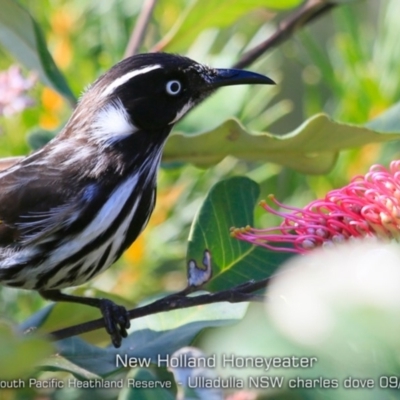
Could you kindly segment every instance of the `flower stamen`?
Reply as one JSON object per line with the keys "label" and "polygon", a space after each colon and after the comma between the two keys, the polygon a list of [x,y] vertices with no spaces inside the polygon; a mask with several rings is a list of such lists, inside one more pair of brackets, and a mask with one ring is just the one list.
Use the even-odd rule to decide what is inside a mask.
{"label": "flower stamen", "polygon": [[[301,254],[320,246],[330,246],[351,239],[375,236],[381,239],[395,239],[400,241],[400,160],[391,162],[389,170],[380,165],[373,165],[365,176],[359,175],[355,176],[347,186],[330,191],[323,199],[314,200],[302,209],[280,203],[272,194],[268,199],[280,209],[278,211],[265,201],[259,203],[268,213],[281,217],[283,221],[280,226],[263,229],[257,229],[249,227],[239,229],[235,228],[231,230],[231,235],[236,238],[277,251],[292,252]],[[281,247],[276,243],[286,243],[293,247]]]}

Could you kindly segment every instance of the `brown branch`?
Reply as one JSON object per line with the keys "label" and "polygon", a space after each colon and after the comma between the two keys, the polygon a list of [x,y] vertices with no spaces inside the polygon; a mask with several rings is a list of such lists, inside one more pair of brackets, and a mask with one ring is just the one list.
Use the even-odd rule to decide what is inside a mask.
{"label": "brown branch", "polygon": [[124,58],[132,56],[138,53],[142,43],[154,8],[156,4],[157,0],[145,0],[143,4],[142,9],[138,18],[135,26],[133,30],[128,44],[125,51]]}
{"label": "brown branch", "polygon": [[289,39],[294,32],[303,27],[310,22],[338,5],[324,0],[309,0],[294,13],[280,23],[277,29],[271,37],[247,52],[240,59],[233,67],[236,68],[242,68],[246,67],[252,63],[264,53],[274,47]]}
{"label": "brown branch", "polygon": [[[255,292],[266,287],[271,278],[267,278],[259,281],[251,281],[238,285],[233,288],[218,292],[188,297],[187,295],[192,291],[187,289],[160,299],[150,304],[133,309],[129,311],[129,316],[131,320],[137,318],[162,312],[202,305],[220,302],[228,302],[233,303],[249,301],[260,301],[260,296],[254,293]],[[104,327],[104,318],[94,320],[52,332],[49,334],[51,339],[55,341],[82,334]]]}

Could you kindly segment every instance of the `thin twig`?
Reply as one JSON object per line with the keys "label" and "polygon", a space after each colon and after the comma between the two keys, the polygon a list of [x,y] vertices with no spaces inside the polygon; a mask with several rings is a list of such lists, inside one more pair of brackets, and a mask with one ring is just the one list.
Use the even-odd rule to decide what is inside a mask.
{"label": "thin twig", "polygon": [[278,28],[271,37],[247,52],[240,59],[233,67],[236,68],[243,68],[249,65],[267,51],[283,42],[291,37],[294,32],[303,27],[317,17],[319,17],[336,6],[337,4],[325,1],[326,0],[308,0],[304,5],[279,24]]}
{"label": "thin twig", "polygon": [[158,0],[144,0],[143,6],[135,26],[133,30],[128,44],[125,51],[124,58],[126,58],[137,54],[142,44],[152,13],[157,1]]}
{"label": "thin twig", "polygon": [[[250,281],[245,283],[223,291],[195,296],[187,297],[188,291],[186,290],[176,293],[160,299],[150,304],[133,309],[129,311],[129,317],[131,320],[137,318],[162,312],[202,305],[220,302],[228,302],[233,303],[249,301],[260,301],[260,297],[256,292],[261,289],[265,288],[271,278],[266,278],[259,281]],[[90,321],[66,328],[55,331],[49,334],[51,339],[55,341],[89,332],[104,327],[104,318]]]}

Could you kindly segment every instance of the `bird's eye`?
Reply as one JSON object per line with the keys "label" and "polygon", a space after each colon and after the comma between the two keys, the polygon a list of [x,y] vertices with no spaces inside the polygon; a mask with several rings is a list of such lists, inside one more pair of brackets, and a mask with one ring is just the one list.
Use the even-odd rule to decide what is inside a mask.
{"label": "bird's eye", "polygon": [[166,90],[168,94],[174,96],[180,93],[180,92],[182,88],[181,83],[177,80],[172,80],[166,83]]}

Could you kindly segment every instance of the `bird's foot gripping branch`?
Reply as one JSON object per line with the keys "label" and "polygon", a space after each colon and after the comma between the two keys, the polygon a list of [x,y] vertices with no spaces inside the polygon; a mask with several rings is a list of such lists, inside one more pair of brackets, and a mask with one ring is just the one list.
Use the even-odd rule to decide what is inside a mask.
{"label": "bird's foot gripping branch", "polygon": [[[271,278],[267,278],[257,281],[251,280],[228,289],[212,293],[207,293],[195,294],[195,292],[200,290],[208,282],[212,275],[211,253],[205,249],[201,267],[194,260],[190,260],[187,267],[188,274],[187,287],[182,291],[166,296],[147,305],[135,308],[127,312],[127,321],[138,318],[157,313],[203,305],[220,302],[225,302],[234,303],[252,301],[263,301],[265,298],[261,291],[264,290]],[[99,319],[55,331],[50,334],[51,340],[59,340],[85,333],[101,328],[105,327],[108,331],[106,318]],[[119,347],[122,343],[113,341],[114,347]],[[120,336],[127,337],[126,332]],[[123,326],[129,327],[129,323]]]}

